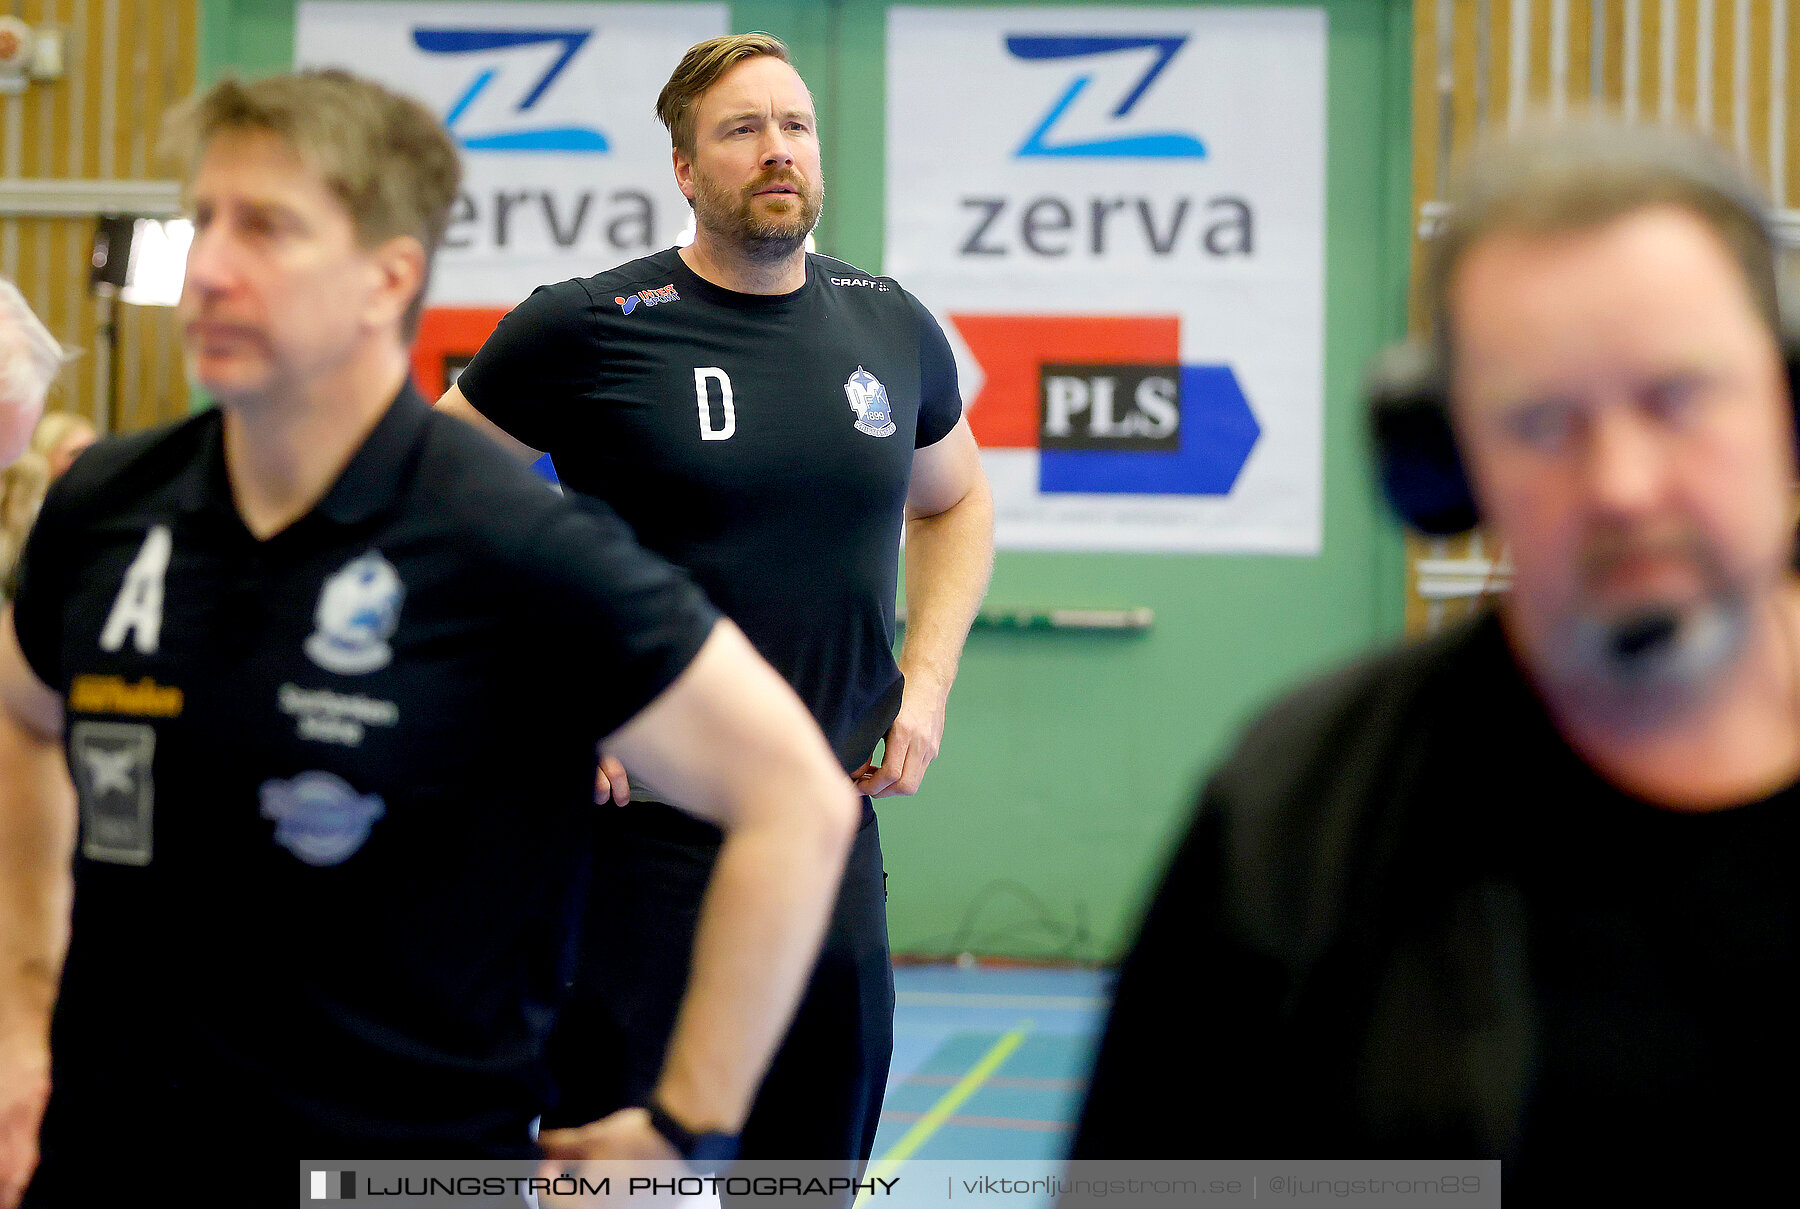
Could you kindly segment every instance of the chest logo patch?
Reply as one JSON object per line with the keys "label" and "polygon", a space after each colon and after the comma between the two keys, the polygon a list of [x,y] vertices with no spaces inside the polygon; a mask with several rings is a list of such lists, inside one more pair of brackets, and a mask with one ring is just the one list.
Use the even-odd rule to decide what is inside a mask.
{"label": "chest logo patch", "polygon": [[308,771],[286,781],[271,778],[260,787],[260,814],[276,823],[275,840],[304,863],[319,867],[340,865],[362,847],[374,823],[385,815],[385,805],[379,794],[362,795],[340,777],[328,772]]}
{"label": "chest logo patch", "polygon": [[860,366],[847,380],[844,389],[851,409],[857,418],[854,425],[857,430],[874,437],[885,437],[893,434],[896,430],[886,389],[875,376]]}
{"label": "chest logo patch", "polygon": [[324,670],[347,675],[363,674],[383,668],[391,661],[392,651],[387,641],[396,630],[405,588],[393,566],[379,552],[371,551],[348,563],[325,582],[314,614],[315,632],[303,643],[307,655]]}

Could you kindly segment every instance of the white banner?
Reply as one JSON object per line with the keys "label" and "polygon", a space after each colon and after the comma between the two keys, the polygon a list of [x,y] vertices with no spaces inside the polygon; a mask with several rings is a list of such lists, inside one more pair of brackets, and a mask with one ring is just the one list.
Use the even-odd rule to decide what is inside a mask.
{"label": "white banner", "polygon": [[444,120],[464,152],[465,180],[435,272],[430,299],[435,305],[514,304],[540,284],[591,274],[672,245],[691,214],[673,180],[668,134],[653,116],[654,100],[683,53],[696,42],[727,32],[726,4],[490,3],[463,4],[305,0],[297,8],[296,65],[344,67],[420,99]]}
{"label": "white banner", "polygon": [[970,416],[995,488],[999,544],[1016,549],[1317,554],[1321,546],[1326,16],[1316,8],[891,8],[888,19],[886,269],[934,309],[956,347]]}

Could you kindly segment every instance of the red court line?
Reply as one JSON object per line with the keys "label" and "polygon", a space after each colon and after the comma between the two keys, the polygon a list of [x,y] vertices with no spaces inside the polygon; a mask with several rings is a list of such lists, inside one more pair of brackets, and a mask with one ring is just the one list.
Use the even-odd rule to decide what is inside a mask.
{"label": "red court line", "polygon": [[[1073,1123],[1067,1122],[1005,1117],[952,1115],[943,1121],[943,1125],[968,1127],[1017,1130],[1039,1132],[1069,1132],[1074,1128]],[[883,1122],[891,1121],[898,1124],[911,1124],[925,1117],[925,1113],[884,1110],[880,1115]]]}

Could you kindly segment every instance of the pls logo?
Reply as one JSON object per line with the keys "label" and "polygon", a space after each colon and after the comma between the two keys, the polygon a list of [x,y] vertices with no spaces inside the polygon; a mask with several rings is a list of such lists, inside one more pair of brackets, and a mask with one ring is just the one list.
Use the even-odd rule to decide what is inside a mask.
{"label": "pls logo", "polygon": [[1178,317],[959,315],[950,317],[985,373],[982,389],[969,408],[970,425],[983,448],[1036,448],[1039,452],[1039,490],[1043,493],[1217,495],[1229,494],[1261,432],[1233,371],[1227,365],[1181,365]]}

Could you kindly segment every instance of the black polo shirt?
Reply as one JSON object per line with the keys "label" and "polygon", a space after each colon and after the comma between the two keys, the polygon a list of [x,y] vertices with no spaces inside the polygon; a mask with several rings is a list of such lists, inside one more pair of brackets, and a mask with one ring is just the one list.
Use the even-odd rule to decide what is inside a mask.
{"label": "black polo shirt", "polygon": [[107,443],[84,456],[51,493],[29,547],[15,624],[30,666],[67,701],[68,755],[82,810],[73,936],[55,1023],[53,1120],[91,1147],[127,1115],[150,1130],[248,1121],[265,1138],[402,1154],[516,1152],[545,1097],[541,1045],[563,983],[592,812],[593,745],[661,692],[697,653],[717,615],[683,575],[641,548],[601,505],[568,503],[468,426],[433,412],[408,386],[313,511],[265,542],[252,538],[232,505],[217,409],[152,434]]}
{"label": "black polo shirt", "polygon": [[706,282],[672,248],[592,277],[540,288],[506,317],[457,381],[476,409],[521,441],[552,454],[562,483],[611,503],[646,545],[689,571],[807,703],[847,771],[864,763],[896,714],[902,683],[892,654],[898,554],[913,453],[946,437],[962,414],[954,362],[945,336],[928,311],[896,283],[825,256],[807,255],[805,286],[785,296],[740,294]]}

